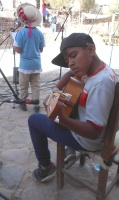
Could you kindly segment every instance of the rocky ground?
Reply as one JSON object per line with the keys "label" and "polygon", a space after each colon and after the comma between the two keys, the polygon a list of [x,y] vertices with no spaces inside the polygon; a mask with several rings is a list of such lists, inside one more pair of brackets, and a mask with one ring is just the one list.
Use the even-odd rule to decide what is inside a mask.
{"label": "rocky ground", "polygon": [[[49,183],[44,184],[38,183],[32,178],[32,172],[37,166],[37,161],[35,156],[33,147],[30,139],[28,127],[27,122],[29,116],[34,112],[33,105],[28,105],[28,111],[24,112],[20,110],[17,104],[9,103],[5,103],[1,105],[0,110],[0,159],[3,163],[0,170],[0,192],[12,200],[27,200],[25,199],[34,200],[45,200],[49,197],[49,200],[63,200],[61,199],[70,200],[95,200],[95,195],[83,186],[82,185],[78,186],[78,184],[71,179],[66,177],[65,180],[65,185],[64,190],[58,191],[56,185],[56,178]],[[51,93],[51,89],[58,80],[54,80],[59,76],[59,70],[55,70],[47,73],[42,73],[41,78],[41,111],[39,112],[45,113],[45,111],[42,102],[46,95]],[[95,183],[97,179],[98,171],[94,170],[93,164],[89,158],[86,164],[84,167],[80,167],[78,161],[72,169],[73,173],[74,173],[78,176],[84,177],[88,181],[93,184]],[[1,102],[7,98],[13,99],[13,95],[6,85],[4,80],[0,78],[0,89],[1,93],[0,96]],[[56,165],[56,144],[51,140],[49,140],[50,148],[52,156],[52,160]],[[112,192],[106,200],[118,199],[119,192],[118,188],[115,187]],[[111,168],[109,176],[109,182],[114,176],[116,168],[114,164]],[[8,79],[11,85],[12,83],[12,79],[10,76]],[[29,97],[31,95],[29,90]]]}
{"label": "rocky ground", "polygon": [[[49,183],[44,184],[38,183],[32,178],[32,172],[37,166],[37,161],[35,156],[34,151],[29,134],[28,126],[27,122],[30,115],[34,112],[33,105],[28,105],[28,111],[24,112],[20,110],[17,104],[9,103],[2,103],[6,98],[14,99],[13,93],[11,91],[3,78],[0,78],[0,99],[1,103],[0,110],[0,159],[3,163],[0,169],[0,193],[1,193],[11,200],[47,200],[45,199],[54,200],[91,200],[95,200],[95,195],[90,191],[83,186],[78,184],[70,178],[65,177],[65,185],[62,191],[57,190],[56,182],[56,178]],[[41,103],[41,108],[40,112],[45,114],[45,111],[42,103],[44,98],[51,93],[51,88],[55,85],[59,78],[59,69],[41,73],[41,93],[40,97]],[[71,170],[78,176],[81,176],[87,180],[90,184],[94,185],[97,180],[98,171],[94,170],[93,164],[90,159],[87,159],[86,165],[84,167],[80,167],[78,161]],[[49,139],[49,147],[51,151],[52,160],[56,165],[56,143]],[[113,191],[110,194],[106,200],[118,200],[119,195],[119,191],[118,187],[114,187]],[[114,164],[110,169],[108,185],[116,173],[116,166]],[[11,77],[7,77],[15,92],[17,92],[19,88],[13,84],[13,77],[9,76]],[[31,96],[31,90],[29,90],[29,99]],[[62,74],[65,73],[66,69],[63,69]],[[119,70],[115,70],[117,74]]]}

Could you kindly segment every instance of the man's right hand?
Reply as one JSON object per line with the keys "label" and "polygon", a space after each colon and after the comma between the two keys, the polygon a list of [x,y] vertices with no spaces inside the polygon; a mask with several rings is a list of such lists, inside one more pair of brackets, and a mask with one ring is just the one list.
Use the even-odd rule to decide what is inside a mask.
{"label": "man's right hand", "polygon": [[43,101],[43,105],[44,105],[46,112],[47,110],[47,105],[46,104],[50,95],[48,95]]}

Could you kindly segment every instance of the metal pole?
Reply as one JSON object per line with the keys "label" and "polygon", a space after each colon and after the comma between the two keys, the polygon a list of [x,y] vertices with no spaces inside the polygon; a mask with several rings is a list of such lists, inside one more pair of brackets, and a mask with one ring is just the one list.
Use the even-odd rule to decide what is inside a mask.
{"label": "metal pole", "polygon": [[42,19],[41,20],[41,29],[43,26],[43,8],[44,0],[40,0],[40,10]]}
{"label": "metal pole", "polygon": [[15,8],[16,2],[16,0],[13,0],[13,8]]}

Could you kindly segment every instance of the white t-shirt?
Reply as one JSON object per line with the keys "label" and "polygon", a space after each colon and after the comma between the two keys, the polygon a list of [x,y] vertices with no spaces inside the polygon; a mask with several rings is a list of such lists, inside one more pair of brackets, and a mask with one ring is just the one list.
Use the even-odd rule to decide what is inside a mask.
{"label": "white t-shirt", "polygon": [[115,84],[117,80],[117,78],[112,70],[109,66],[104,65],[96,74],[91,74],[93,75],[83,77],[83,78],[85,85],[79,100],[78,105],[78,112],[80,121],[92,123],[91,124],[99,130],[102,130],[100,137],[98,139],[94,140],[89,139],[81,136],[73,132],[72,133],[74,137],[82,147],[90,151],[97,151],[102,149],[104,140],[105,129],[110,111],[111,107],[113,103],[115,88]]}

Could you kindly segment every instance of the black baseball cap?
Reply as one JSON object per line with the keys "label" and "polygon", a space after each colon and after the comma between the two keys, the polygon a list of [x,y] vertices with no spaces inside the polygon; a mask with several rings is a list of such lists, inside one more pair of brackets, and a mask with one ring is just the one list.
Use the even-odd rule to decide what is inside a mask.
{"label": "black baseball cap", "polygon": [[86,47],[90,44],[91,44],[95,45],[93,40],[92,39],[88,34],[82,33],[72,33],[72,34],[62,40],[60,48],[60,52],[62,52],[56,56],[52,61],[53,64],[63,67],[68,68],[68,64],[66,63],[64,58],[63,55],[63,51],[68,48],[73,47]]}

